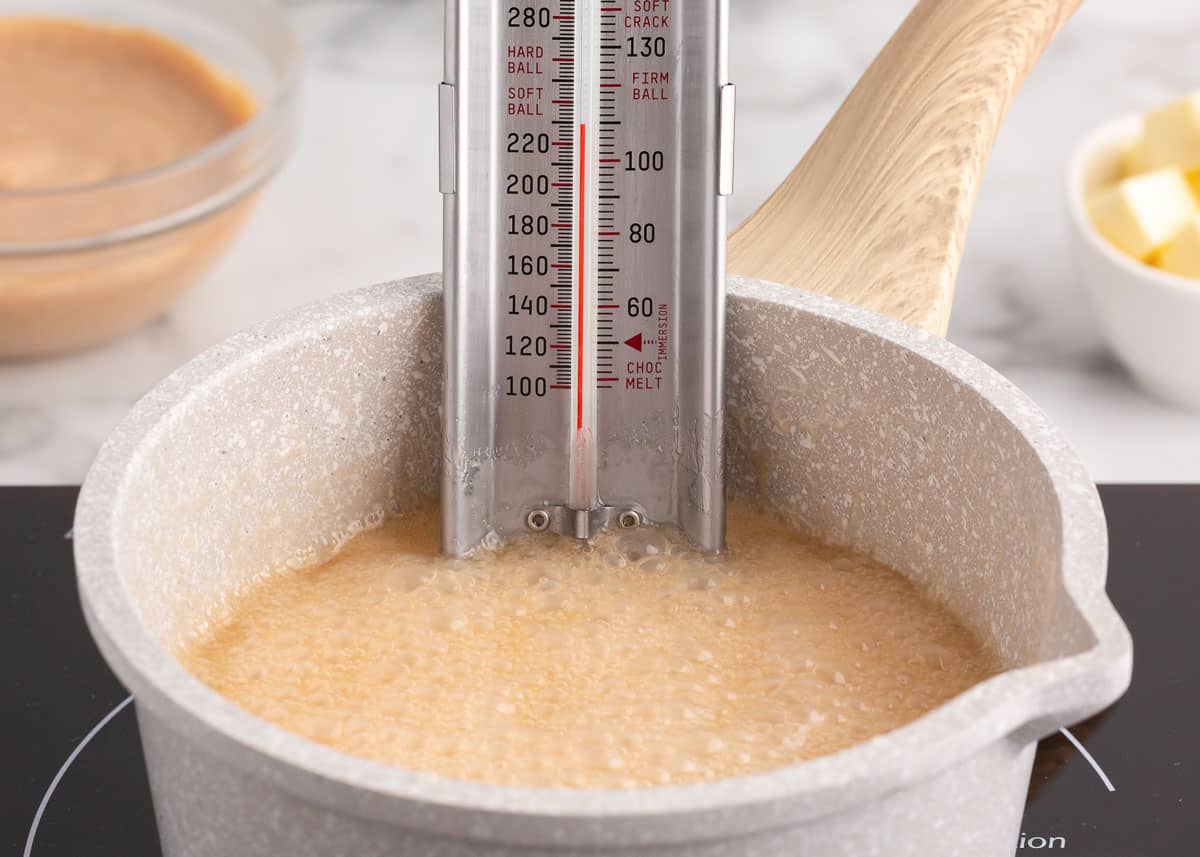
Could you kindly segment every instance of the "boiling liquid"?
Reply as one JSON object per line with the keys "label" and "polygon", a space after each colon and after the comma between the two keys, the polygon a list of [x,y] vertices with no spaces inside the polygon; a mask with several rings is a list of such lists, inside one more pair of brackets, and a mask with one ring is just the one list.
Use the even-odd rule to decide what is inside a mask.
{"label": "boiling liquid", "polygon": [[185,665],[204,682],[251,713],[320,743],[379,762],[469,780],[508,785],[619,788],[687,783],[755,773],[834,752],[909,722],[998,670],[999,665],[951,613],[924,597],[903,576],[871,559],[813,542],[744,507],[733,506],[728,517],[729,551],[718,559],[698,552],[676,533],[651,529],[606,532],[589,545],[560,536],[519,539],[488,555],[458,561],[439,555],[437,507],[403,516],[357,538],[326,564],[301,570],[282,570],[255,583],[180,654]]}

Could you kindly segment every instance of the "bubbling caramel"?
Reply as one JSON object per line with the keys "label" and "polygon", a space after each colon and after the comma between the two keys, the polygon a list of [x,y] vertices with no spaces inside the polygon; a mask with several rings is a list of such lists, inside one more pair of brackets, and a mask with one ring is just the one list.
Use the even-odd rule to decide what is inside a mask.
{"label": "bubbling caramel", "polygon": [[698,782],[756,773],[832,753],[909,722],[999,670],[999,663],[953,615],[921,594],[904,576],[869,558],[813,542],[745,506],[733,505],[728,518],[729,550],[718,558],[697,552],[677,533],[653,529],[607,532],[588,544],[561,537],[524,537],[484,556],[455,560],[439,556],[437,507],[402,516],[356,538],[324,565],[270,574],[233,599],[232,607],[180,651],[181,661],[201,680],[254,715],[330,747],[390,765],[494,784],[548,787],[629,788]]}

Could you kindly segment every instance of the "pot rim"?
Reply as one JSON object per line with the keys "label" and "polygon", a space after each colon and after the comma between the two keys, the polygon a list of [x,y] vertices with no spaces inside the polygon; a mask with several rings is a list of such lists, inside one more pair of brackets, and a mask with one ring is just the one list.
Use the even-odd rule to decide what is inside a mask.
{"label": "pot rim", "polygon": [[[546,789],[485,785],[408,771],[356,758],[292,734],[248,714],[195,679],[144,629],[117,570],[116,513],[140,464],[141,450],[178,416],[180,408],[264,355],[320,335],[351,317],[418,306],[441,297],[440,275],[432,274],[347,293],[253,327],[204,352],[163,381],[134,407],[102,448],[85,481],[77,508],[74,533],[78,583],[86,621],[105,658],[144,710],[166,721],[172,729],[235,765],[308,800],[359,816],[435,833],[536,845],[657,844],[754,833],[834,812],[930,777],[998,741],[1030,742],[1106,707],[1128,687],[1132,660],[1131,636],[1105,594],[1107,547],[1105,520],[1097,492],[1080,461],[1040,410],[1000,374],[942,338],[871,311],[791,287],[730,276],[729,296],[738,303],[782,306],[856,329],[902,347],[979,394],[1020,431],[1046,470],[1058,500],[1063,534],[1061,562],[1065,592],[1095,638],[1094,645],[1078,654],[999,673],[907,725],[835,754],[760,774],[708,783],[627,791]],[[675,821],[646,829],[647,819]]]}

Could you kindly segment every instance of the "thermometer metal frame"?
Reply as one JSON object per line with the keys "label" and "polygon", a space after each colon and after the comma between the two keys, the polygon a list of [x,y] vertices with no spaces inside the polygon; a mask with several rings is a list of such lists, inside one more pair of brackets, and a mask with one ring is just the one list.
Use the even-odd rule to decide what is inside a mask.
{"label": "thermometer metal frame", "polygon": [[611,524],[676,523],[702,548],[717,550],[724,545],[723,418],[726,197],[732,190],[734,89],[727,81],[727,0],[446,0],[445,82],[441,85],[440,185],[444,196],[445,355],[442,506],[443,550],[455,555],[527,530],[557,530],[583,538]]}

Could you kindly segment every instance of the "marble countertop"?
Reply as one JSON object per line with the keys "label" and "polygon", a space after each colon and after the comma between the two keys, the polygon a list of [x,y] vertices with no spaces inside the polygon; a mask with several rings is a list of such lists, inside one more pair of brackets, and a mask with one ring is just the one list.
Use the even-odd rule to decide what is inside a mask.
{"label": "marble countertop", "polygon": [[[121,342],[49,362],[0,365],[0,485],[79,482],[103,439],[137,399],[176,366],[240,328],[333,293],[440,268],[440,201],[436,186],[435,87],[441,76],[441,3],[437,0],[311,0],[287,4],[308,51],[302,126],[295,155],[264,196],[256,216],[234,250],[206,280],[167,316]],[[1069,259],[1062,184],[1068,150],[1093,126],[1116,114],[1132,112],[1200,86],[1194,51],[1200,38],[1200,5],[1193,0],[1086,0],[1083,9],[1045,56],[1015,105],[992,158],[962,266],[950,339],[995,367],[1022,388],[1059,424],[1099,481],[1200,481],[1200,418],[1163,405],[1139,391],[1105,349]],[[738,188],[729,215],[734,224],[748,214],[790,169],[798,152],[810,143],[911,5],[907,0],[731,0],[731,77],[739,86]]]}

